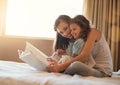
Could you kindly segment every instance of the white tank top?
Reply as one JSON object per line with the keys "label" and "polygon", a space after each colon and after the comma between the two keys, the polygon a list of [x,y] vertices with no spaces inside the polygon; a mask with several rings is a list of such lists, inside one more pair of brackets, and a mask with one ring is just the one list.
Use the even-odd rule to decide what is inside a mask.
{"label": "white tank top", "polygon": [[93,67],[97,69],[98,69],[98,70],[103,72],[109,75],[111,75],[113,70],[113,65],[111,53],[107,42],[106,41],[106,40],[103,34],[102,33],[101,39],[97,42],[96,42],[94,47],[92,51],[92,56],[93,56],[96,63],[97,64]]}

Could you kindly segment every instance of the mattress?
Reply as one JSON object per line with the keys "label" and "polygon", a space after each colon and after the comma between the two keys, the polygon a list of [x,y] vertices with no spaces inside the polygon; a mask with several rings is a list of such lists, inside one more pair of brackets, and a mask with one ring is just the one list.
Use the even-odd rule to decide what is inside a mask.
{"label": "mattress", "polygon": [[32,67],[25,63],[16,62],[10,61],[2,61],[1,59],[0,64],[0,85],[120,85],[120,75],[114,72],[113,76],[109,78],[109,77],[102,78],[90,77],[92,76],[87,77],[83,77],[79,75],[70,76],[70,75],[59,73],[53,73],[38,71]]}

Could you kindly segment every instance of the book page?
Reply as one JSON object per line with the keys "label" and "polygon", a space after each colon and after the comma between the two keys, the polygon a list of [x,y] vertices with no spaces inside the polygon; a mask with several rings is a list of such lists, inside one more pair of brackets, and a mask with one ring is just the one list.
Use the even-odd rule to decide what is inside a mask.
{"label": "book page", "polygon": [[28,42],[26,42],[26,45],[25,52],[31,52],[34,56],[35,54],[36,59],[37,58],[42,62],[47,65],[48,64],[47,60],[48,56],[34,46]]}
{"label": "book page", "polygon": [[25,51],[20,55],[20,59],[21,59],[25,62],[32,66],[38,70],[45,70],[47,65],[49,64],[47,60],[48,56],[46,55],[41,51],[34,46],[28,42],[26,42],[26,44]]}

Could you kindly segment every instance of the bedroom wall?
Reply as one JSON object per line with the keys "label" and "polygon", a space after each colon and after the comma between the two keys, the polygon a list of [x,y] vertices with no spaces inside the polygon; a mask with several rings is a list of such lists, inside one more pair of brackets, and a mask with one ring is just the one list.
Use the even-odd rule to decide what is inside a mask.
{"label": "bedroom wall", "polygon": [[6,37],[0,37],[0,60],[5,60],[16,61],[21,62],[21,61],[18,57],[18,55],[17,50],[20,49],[24,50],[25,49],[25,45],[26,43],[24,42],[28,41],[29,42],[42,51],[47,55],[50,56],[52,54],[52,50],[53,40],[38,39],[32,38],[33,39],[27,38],[20,38]]}

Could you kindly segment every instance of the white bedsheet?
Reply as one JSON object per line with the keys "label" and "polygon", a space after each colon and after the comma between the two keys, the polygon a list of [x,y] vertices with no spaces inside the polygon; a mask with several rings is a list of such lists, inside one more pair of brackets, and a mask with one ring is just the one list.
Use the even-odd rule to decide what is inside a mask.
{"label": "white bedsheet", "polygon": [[71,76],[63,74],[57,73],[40,72],[36,70],[30,66],[24,63],[21,63],[9,61],[0,61],[0,85],[120,85],[120,77],[108,78],[103,78],[87,77],[82,77],[78,75]]}

